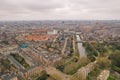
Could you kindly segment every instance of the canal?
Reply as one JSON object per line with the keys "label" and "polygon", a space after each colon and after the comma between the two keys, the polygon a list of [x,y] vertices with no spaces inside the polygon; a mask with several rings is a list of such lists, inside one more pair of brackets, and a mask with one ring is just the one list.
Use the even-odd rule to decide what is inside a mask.
{"label": "canal", "polygon": [[83,44],[81,40],[79,35],[76,35],[77,40],[77,44],[79,53],[80,58],[84,58],[82,57],[86,58],[87,57],[85,49],[83,46]]}

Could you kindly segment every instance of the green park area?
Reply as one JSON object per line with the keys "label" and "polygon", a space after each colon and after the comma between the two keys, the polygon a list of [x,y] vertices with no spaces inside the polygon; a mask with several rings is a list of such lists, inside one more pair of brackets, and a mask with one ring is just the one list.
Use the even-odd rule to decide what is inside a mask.
{"label": "green park area", "polygon": [[[84,46],[86,50],[88,58],[92,61],[94,61],[96,58],[98,62],[97,65],[97,70],[96,70],[92,71],[88,76],[88,80],[91,80],[91,77],[93,80],[93,76],[94,78],[96,74],[96,77],[98,72],[100,73],[101,70],[105,69],[108,69],[112,72],[110,73],[115,72],[116,72],[120,73],[120,43],[118,42],[105,42],[101,43],[85,43]],[[110,80],[117,80],[112,76],[111,76],[107,79]],[[99,70],[100,70],[99,72],[98,70]]]}
{"label": "green park area", "polygon": [[19,54],[15,54],[11,53],[10,55],[14,57],[16,61],[17,60],[24,68],[30,68],[30,65],[27,63],[26,63],[25,59],[20,56]]}

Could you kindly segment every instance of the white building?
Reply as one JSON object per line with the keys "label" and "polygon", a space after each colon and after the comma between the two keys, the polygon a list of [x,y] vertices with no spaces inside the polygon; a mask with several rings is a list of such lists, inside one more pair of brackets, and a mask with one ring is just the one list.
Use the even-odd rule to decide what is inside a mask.
{"label": "white building", "polygon": [[54,34],[58,34],[58,30],[54,29],[52,30],[47,31],[47,34],[51,35]]}

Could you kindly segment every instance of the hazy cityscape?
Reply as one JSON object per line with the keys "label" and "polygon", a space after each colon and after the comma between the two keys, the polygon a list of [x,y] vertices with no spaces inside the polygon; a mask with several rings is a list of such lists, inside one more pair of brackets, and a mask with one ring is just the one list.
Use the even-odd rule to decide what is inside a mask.
{"label": "hazy cityscape", "polygon": [[120,21],[115,20],[111,20],[107,21],[98,20],[96,21],[22,21],[0,22],[0,79],[3,80],[120,80]]}
{"label": "hazy cityscape", "polygon": [[120,80],[120,0],[0,0],[0,80]]}

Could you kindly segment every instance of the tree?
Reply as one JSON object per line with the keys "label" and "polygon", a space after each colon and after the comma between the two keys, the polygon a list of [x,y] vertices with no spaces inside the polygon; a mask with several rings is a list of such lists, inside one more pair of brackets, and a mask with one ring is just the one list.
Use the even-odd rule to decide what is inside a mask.
{"label": "tree", "polygon": [[49,76],[45,70],[43,70],[40,75],[42,75],[35,80],[46,80]]}
{"label": "tree", "polygon": [[99,68],[104,69],[108,69],[111,65],[111,61],[106,57],[98,57],[97,59],[97,63],[99,67]]}
{"label": "tree", "polygon": [[110,55],[109,59],[111,60],[112,64],[112,68],[115,72],[116,71],[120,73],[120,53],[114,53]]}
{"label": "tree", "polygon": [[112,64],[118,67],[120,67],[120,53],[115,53],[111,54],[109,58],[112,62]]}

